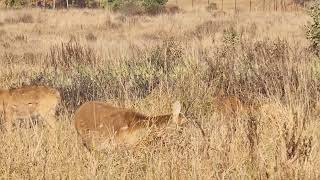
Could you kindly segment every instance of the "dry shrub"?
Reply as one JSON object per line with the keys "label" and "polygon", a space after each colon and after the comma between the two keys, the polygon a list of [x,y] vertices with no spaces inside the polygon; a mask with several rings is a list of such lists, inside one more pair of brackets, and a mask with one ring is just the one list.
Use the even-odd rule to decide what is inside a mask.
{"label": "dry shrub", "polygon": [[220,32],[229,27],[234,26],[235,22],[234,21],[218,20],[209,20],[195,27],[195,28],[190,34],[199,38],[200,39],[204,37],[209,35],[213,36],[217,33]]}
{"label": "dry shrub", "polygon": [[160,40],[160,41],[164,39],[168,39],[173,38],[173,37],[172,33],[171,33],[167,31],[161,30],[157,30],[157,31],[149,33],[148,31],[148,33],[144,33],[143,36],[143,38],[149,40],[149,39],[152,40]]}
{"label": "dry shrub", "polygon": [[[97,92],[96,89],[103,90],[100,85],[99,79],[94,79],[99,73],[98,69],[95,68],[100,60],[100,57],[96,53],[94,49],[84,46],[77,42],[69,42],[67,43],[62,43],[59,47],[59,45],[52,46],[50,52],[47,57],[50,59],[50,64],[46,65],[48,69],[52,69],[53,72],[49,71],[39,74],[33,78],[32,83],[35,84],[47,84],[51,85],[60,89],[61,95],[65,106],[69,108],[69,110],[74,110],[79,104],[92,99],[98,98],[98,94],[103,94],[102,91]],[[66,79],[61,80],[56,76],[60,76],[62,78],[70,76]]]}
{"label": "dry shrub", "polygon": [[33,64],[33,65],[40,62],[39,61],[39,60],[41,57],[42,56],[33,52],[24,52],[22,56],[24,62],[26,62],[28,64]]}
{"label": "dry shrub", "polygon": [[5,19],[4,17],[4,22],[6,23],[13,24],[11,23],[16,23],[16,19],[15,19],[12,17],[6,17]]}
{"label": "dry shrub", "polygon": [[[137,179],[144,178],[149,176],[153,179],[157,179],[156,176],[160,175],[168,177],[174,172],[174,177],[181,179],[186,179],[192,167],[185,163],[197,159],[197,161],[206,160],[206,156],[203,156],[202,146],[204,145],[201,134],[197,129],[190,127],[179,129],[171,126],[162,129],[150,128],[147,136],[144,137],[142,141],[133,147],[129,147],[125,145],[120,145],[116,146],[113,144],[109,144],[94,153],[99,161],[105,162],[111,159],[117,160],[111,163],[114,168],[122,168],[127,165],[133,168],[125,168],[124,172],[118,171],[114,172],[113,177],[119,177],[124,176],[131,179]],[[105,169],[111,164],[101,163],[101,169]],[[153,174],[149,172],[153,170]],[[166,160],[168,157],[170,160]],[[163,162],[161,163],[155,163],[157,162]]]}
{"label": "dry shrub", "polygon": [[8,52],[4,54],[2,58],[3,59],[2,63],[5,64],[17,63],[17,61],[15,60],[19,59],[19,56],[17,54],[10,52]]}
{"label": "dry shrub", "polygon": [[212,12],[218,9],[218,7],[216,3],[210,3],[206,8],[206,9],[208,12]]}
{"label": "dry shrub", "polygon": [[142,18],[138,16],[133,16],[131,17],[127,17],[126,23],[127,23],[129,27],[134,27],[141,24],[140,23],[140,22]]}
{"label": "dry shrub", "polygon": [[75,43],[79,42],[80,38],[74,34],[70,34],[69,37],[69,41],[67,42],[71,43]]}
{"label": "dry shrub", "polygon": [[7,66],[8,65],[15,63],[19,63],[21,65],[30,65],[32,66],[36,64],[40,64],[41,62],[42,61],[38,59],[44,58],[41,56],[42,54],[32,52],[28,52],[26,51],[21,54],[19,53],[14,53],[10,52],[4,53],[5,54],[1,57],[2,59],[2,64]]}
{"label": "dry shrub", "polygon": [[125,23],[127,21],[127,17],[123,15],[119,15],[114,18],[116,21],[120,21],[121,23]]}
{"label": "dry shrub", "polygon": [[293,0],[293,3],[297,5],[303,6],[308,3],[314,1],[312,0]]}
{"label": "dry shrub", "polygon": [[[290,165],[298,163],[303,163],[310,158],[313,142],[313,138],[308,130],[309,128],[310,118],[302,108],[297,105],[290,107],[285,107],[282,103],[276,102],[266,103],[261,107],[260,112],[260,117],[258,129],[259,139],[259,148],[263,154],[261,154],[261,158],[267,163],[265,164],[273,165],[270,167],[266,167],[269,171],[273,171],[275,169],[282,168],[284,167],[276,167],[283,165]],[[269,159],[271,153],[271,157],[277,158],[279,159]]]}
{"label": "dry shrub", "polygon": [[88,33],[85,37],[87,41],[97,41],[97,39],[96,35],[91,32],[89,33]]}
{"label": "dry shrub", "polygon": [[33,23],[34,21],[34,19],[32,15],[30,14],[24,14],[18,17],[17,22],[26,23]]}
{"label": "dry shrub", "polygon": [[[129,97],[136,98],[142,98],[149,94],[158,84],[174,74],[175,68],[181,66],[182,60],[182,49],[178,42],[171,40],[163,41],[163,44],[152,48],[148,53],[147,57],[139,55],[134,59],[124,60],[120,63],[105,62],[101,60],[94,49],[84,46],[77,42],[62,43],[60,46],[53,46],[47,57],[50,59],[50,63],[45,65],[48,71],[36,75],[31,82],[34,84],[47,84],[59,88],[65,105],[71,112],[80,104],[89,100],[98,99],[107,99],[111,98],[126,99]],[[175,83],[176,79],[167,81],[170,85]],[[137,51],[140,52],[139,48]]]}
{"label": "dry shrub", "polygon": [[232,94],[240,94],[245,97],[261,96],[262,95],[266,97],[277,96],[286,99],[293,94],[298,96],[300,93],[307,94],[313,98],[315,88],[315,79],[312,78],[312,71],[310,54],[302,48],[296,48],[296,52],[291,52],[288,46],[288,42],[282,40],[272,41],[266,41],[260,41],[252,43],[249,41],[242,42],[242,40],[239,45],[231,44],[219,49],[214,50],[214,55],[212,54],[205,60],[208,62],[209,68],[208,77],[213,81],[219,80],[218,88],[219,87]]}
{"label": "dry shrub", "polygon": [[248,34],[249,38],[253,39],[254,38],[256,37],[258,28],[256,24],[257,23],[251,23],[251,24],[245,27],[242,26],[241,29]]}
{"label": "dry shrub", "polygon": [[55,88],[59,90],[62,99],[62,103],[63,111],[70,113],[74,112],[78,106],[85,102],[93,100],[102,99],[101,95],[104,95],[104,90],[109,84],[100,84],[101,82],[97,81],[100,79],[90,72],[84,71],[74,72],[75,70],[71,68],[72,72],[66,73],[59,73],[52,71],[43,72],[35,74],[28,78],[30,79],[30,84],[35,85],[41,85],[45,84]]}
{"label": "dry shrub", "polygon": [[34,21],[34,19],[32,15],[30,14],[24,13],[26,14],[21,14],[14,17],[6,17],[4,20],[5,23],[13,24],[18,23],[33,23]]}
{"label": "dry shrub", "polygon": [[80,65],[87,65],[93,67],[96,65],[99,60],[99,58],[94,49],[90,48],[91,47],[82,46],[79,42],[75,41],[71,41],[67,43],[61,43],[61,45],[56,45],[51,47],[50,52],[47,57],[50,59],[50,66],[52,66],[56,69],[63,69],[67,71],[71,69],[70,68],[79,66]]}
{"label": "dry shrub", "polygon": [[0,37],[4,36],[5,34],[6,36],[6,31],[1,29],[0,32]]}
{"label": "dry shrub", "polygon": [[13,38],[17,41],[27,41],[28,39],[26,35],[22,34],[18,35],[17,35]]}
{"label": "dry shrub", "polygon": [[169,5],[171,4],[163,6],[163,8],[162,12],[168,14],[172,14],[170,15],[175,14],[176,14],[182,11],[179,7],[180,6],[174,5]]}
{"label": "dry shrub", "polygon": [[107,16],[105,23],[106,28],[111,29],[118,29],[122,27],[122,24],[116,23],[112,20],[110,16]]}
{"label": "dry shrub", "polygon": [[[258,112],[245,116],[241,116],[241,121],[232,119],[222,126],[225,131],[226,136],[229,140],[228,147],[233,144],[237,136],[237,131],[243,131],[245,135],[241,135],[244,143],[248,143],[248,153],[253,165],[258,162],[265,162],[257,169],[260,173],[274,176],[276,173],[273,169],[278,169],[291,175],[294,166],[298,164],[302,164],[306,162],[310,156],[313,136],[310,134],[308,125],[312,119],[310,112],[310,107],[318,95],[317,80],[314,74],[312,66],[312,56],[303,48],[295,47],[295,52],[290,51],[288,42],[280,40],[272,41],[260,41],[252,43],[244,42],[240,38],[240,42],[232,43],[226,42],[225,46],[221,50],[217,49],[210,56],[208,74],[209,80],[206,82],[213,82],[218,89],[222,89],[227,94],[235,95],[247,102],[257,99],[257,97],[265,96],[267,98],[275,97],[280,100],[280,104],[266,104],[261,107]],[[276,158],[270,160],[270,156]],[[287,108],[282,103],[287,104]],[[256,154],[259,150],[260,154]]]}
{"label": "dry shrub", "polygon": [[219,10],[218,11],[214,11],[212,14],[213,17],[215,18],[219,17],[223,17],[227,15],[227,12]]}
{"label": "dry shrub", "polygon": [[172,72],[173,68],[179,64],[182,63],[182,56],[183,50],[181,45],[179,41],[174,40],[173,38],[169,38],[169,39],[163,41],[161,45],[159,45],[152,49],[150,53],[149,60],[154,66],[157,70],[165,71],[163,72],[166,74],[170,74],[168,73]]}
{"label": "dry shrub", "polygon": [[10,44],[7,42],[5,42],[1,44],[3,48],[7,49],[10,48]]}

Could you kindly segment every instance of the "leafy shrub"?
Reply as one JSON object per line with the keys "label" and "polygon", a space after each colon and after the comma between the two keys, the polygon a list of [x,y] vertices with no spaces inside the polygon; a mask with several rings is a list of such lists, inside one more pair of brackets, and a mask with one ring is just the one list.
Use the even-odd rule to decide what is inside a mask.
{"label": "leafy shrub", "polygon": [[307,37],[311,42],[312,49],[314,50],[317,55],[320,55],[320,3],[316,3],[312,8],[311,7],[310,14],[313,20],[313,23],[308,27],[307,36]]}
{"label": "leafy shrub", "polygon": [[22,7],[28,5],[28,1],[26,0],[5,0],[4,2],[7,7]]}
{"label": "leafy shrub", "polygon": [[145,10],[148,14],[155,15],[161,13],[163,9],[163,7],[167,2],[167,0],[143,0],[143,5],[145,9]]}
{"label": "leafy shrub", "polygon": [[141,15],[139,14],[145,13],[153,15],[157,14],[163,11],[163,7],[167,2],[167,0],[109,0],[109,4],[111,5],[112,10],[121,12],[122,13],[128,15]]}

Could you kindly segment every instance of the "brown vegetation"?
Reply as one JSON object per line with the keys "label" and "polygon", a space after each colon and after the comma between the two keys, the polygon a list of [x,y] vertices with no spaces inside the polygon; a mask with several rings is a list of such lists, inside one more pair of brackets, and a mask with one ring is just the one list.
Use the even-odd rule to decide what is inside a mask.
{"label": "brown vegetation", "polygon": [[174,14],[178,13],[182,11],[177,5],[167,4],[169,5],[165,5],[164,7],[164,10],[163,11],[168,14]]}
{"label": "brown vegetation", "polygon": [[30,14],[20,14],[15,17],[6,17],[4,20],[5,23],[33,23],[34,21],[33,16]]}

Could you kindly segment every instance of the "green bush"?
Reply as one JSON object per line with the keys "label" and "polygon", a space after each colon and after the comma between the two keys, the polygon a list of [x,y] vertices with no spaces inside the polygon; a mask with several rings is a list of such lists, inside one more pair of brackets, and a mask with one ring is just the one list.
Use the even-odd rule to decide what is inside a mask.
{"label": "green bush", "polygon": [[308,28],[307,34],[307,38],[311,41],[311,44],[312,48],[319,57],[320,53],[320,3],[317,3],[311,7],[310,14],[313,20],[313,22]]}
{"label": "green bush", "polygon": [[138,15],[144,13],[145,13],[153,15],[160,13],[161,11],[162,13],[163,7],[167,2],[169,0],[109,0],[109,6],[110,4],[112,10],[121,12],[122,13],[128,15]]}
{"label": "green bush", "polygon": [[22,7],[28,5],[28,1],[26,0],[5,0],[4,2],[7,8],[8,7],[13,7],[17,8]]}
{"label": "green bush", "polygon": [[[143,14],[144,10],[142,6],[140,1],[130,0],[116,0],[118,1],[115,5],[114,3],[115,10],[117,10],[121,13],[125,15],[138,15]],[[121,1],[123,2],[120,2]]]}
{"label": "green bush", "polygon": [[163,7],[167,2],[169,0],[143,0],[143,5],[145,9],[145,11],[149,14],[155,15],[161,13],[163,9]]}

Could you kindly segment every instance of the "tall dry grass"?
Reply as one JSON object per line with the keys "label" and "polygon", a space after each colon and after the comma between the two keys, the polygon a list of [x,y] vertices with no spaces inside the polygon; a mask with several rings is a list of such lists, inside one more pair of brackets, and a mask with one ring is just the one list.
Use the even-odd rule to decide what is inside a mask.
{"label": "tall dry grass", "polygon": [[[43,11],[39,10],[9,10],[0,12],[0,58],[0,87],[12,87],[28,84],[45,84],[59,89],[63,98],[58,119],[55,129],[36,127],[30,129],[20,128],[10,133],[1,130],[0,139],[0,177],[6,179],[56,179],[60,178],[81,179],[267,179],[315,179],[319,178],[319,120],[318,114],[319,88],[319,60],[308,49],[308,43],[305,39],[303,26],[308,22],[308,16],[302,13],[275,13],[229,14],[223,15],[200,10],[171,15],[129,17],[98,10]],[[170,103],[177,99],[183,103],[186,116],[191,120],[201,121],[206,135],[205,139],[199,130],[190,124],[179,130],[169,126],[150,145],[140,144],[133,148],[111,144],[101,151],[87,152],[78,137],[73,125],[73,112],[82,103],[89,100],[99,100],[111,102],[119,106],[133,108],[148,114],[161,114],[170,111]],[[258,105],[258,110],[249,113],[221,114],[214,110],[214,98],[221,92],[238,98],[247,105]],[[22,17],[28,17],[29,21],[18,20]]]}

